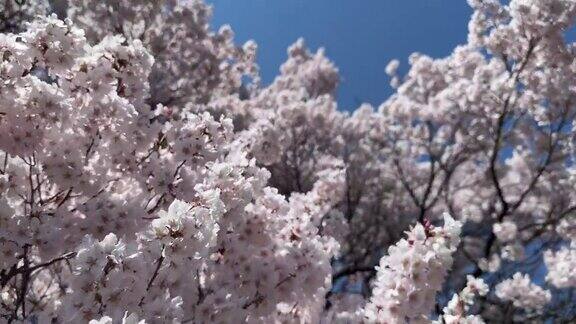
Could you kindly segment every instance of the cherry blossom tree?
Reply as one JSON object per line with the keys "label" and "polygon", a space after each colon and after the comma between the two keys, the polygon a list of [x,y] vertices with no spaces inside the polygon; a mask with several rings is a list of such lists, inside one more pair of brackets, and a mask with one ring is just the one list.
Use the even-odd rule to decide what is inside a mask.
{"label": "cherry blossom tree", "polygon": [[299,39],[287,51],[288,57],[272,84],[261,85],[256,59],[257,45],[251,41],[237,46],[231,27],[210,28],[211,7],[200,0],[124,1],[53,0],[49,1],[0,0],[0,320],[4,322],[61,323],[466,323],[533,321],[571,322],[576,318],[576,187],[574,122],[576,115],[576,48],[564,35],[576,22],[576,0],[468,0],[472,10],[468,40],[447,57],[436,59],[417,53],[410,56],[406,74],[400,74],[400,61],[393,60],[385,69],[395,93],[377,108],[364,104],[350,114],[339,109],[335,98],[340,73],[321,48],[314,53]]}

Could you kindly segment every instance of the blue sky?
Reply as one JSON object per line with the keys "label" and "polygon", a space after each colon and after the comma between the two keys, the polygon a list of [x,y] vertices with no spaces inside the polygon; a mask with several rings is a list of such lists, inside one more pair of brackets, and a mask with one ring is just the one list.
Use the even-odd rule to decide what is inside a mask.
{"label": "blue sky", "polygon": [[312,49],[324,47],[329,57],[339,67],[342,79],[338,94],[339,109],[353,110],[363,101],[377,106],[392,93],[384,68],[391,59],[398,58],[402,63],[400,72],[406,72],[408,56],[415,51],[435,57],[447,56],[455,46],[466,42],[467,26],[471,11],[465,0],[206,0],[214,6],[213,30],[224,24],[230,24],[234,29],[238,44],[253,38],[259,45],[259,61],[264,82],[269,83],[278,73],[279,66],[286,59],[286,48],[298,38],[303,37]]}

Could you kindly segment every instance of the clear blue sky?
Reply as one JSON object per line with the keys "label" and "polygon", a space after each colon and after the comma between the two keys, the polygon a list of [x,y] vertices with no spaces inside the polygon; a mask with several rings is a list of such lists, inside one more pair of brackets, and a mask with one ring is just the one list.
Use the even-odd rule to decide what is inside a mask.
{"label": "clear blue sky", "polygon": [[392,93],[384,68],[391,59],[398,58],[402,62],[400,72],[406,71],[408,56],[415,51],[435,57],[447,56],[455,46],[466,42],[467,24],[472,12],[465,0],[206,0],[214,6],[213,30],[224,24],[230,24],[234,29],[238,44],[253,38],[259,45],[259,62],[264,82],[269,83],[278,73],[279,66],[286,58],[286,48],[299,37],[303,37],[312,49],[324,46],[328,55],[339,67],[342,79],[338,94],[339,109],[353,110],[363,101],[377,106]]}

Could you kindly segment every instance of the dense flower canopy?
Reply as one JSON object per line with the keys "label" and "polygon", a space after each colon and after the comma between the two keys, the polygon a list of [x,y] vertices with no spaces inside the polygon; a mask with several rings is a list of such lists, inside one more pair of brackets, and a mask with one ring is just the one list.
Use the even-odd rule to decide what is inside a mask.
{"label": "dense flower canopy", "polygon": [[339,81],[338,69],[320,50],[313,52],[299,39],[287,50],[288,57],[272,84],[261,85],[254,42],[237,45],[229,25],[213,31],[210,26],[211,8],[201,0],[117,1],[54,0],[48,1],[0,0],[0,322],[50,323],[401,323],[568,322],[576,320],[576,132],[576,45],[566,41],[565,34],[576,22],[576,0],[468,0],[474,11],[470,21],[468,41],[446,58],[435,59],[415,52],[406,75],[399,75],[399,61],[392,61],[386,69],[396,93],[377,108],[363,105],[350,114],[338,109],[335,97]]}

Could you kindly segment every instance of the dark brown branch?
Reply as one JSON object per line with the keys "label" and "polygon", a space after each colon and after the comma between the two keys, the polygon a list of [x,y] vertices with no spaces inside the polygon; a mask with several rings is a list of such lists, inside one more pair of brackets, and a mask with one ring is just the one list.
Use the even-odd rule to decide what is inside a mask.
{"label": "dark brown branch", "polygon": [[147,285],[146,291],[149,291],[154,281],[157,277],[159,273],[161,267],[165,258],[164,255],[165,246],[163,246],[162,249],[160,257],[156,260],[156,267],[154,272],[152,276]]}

